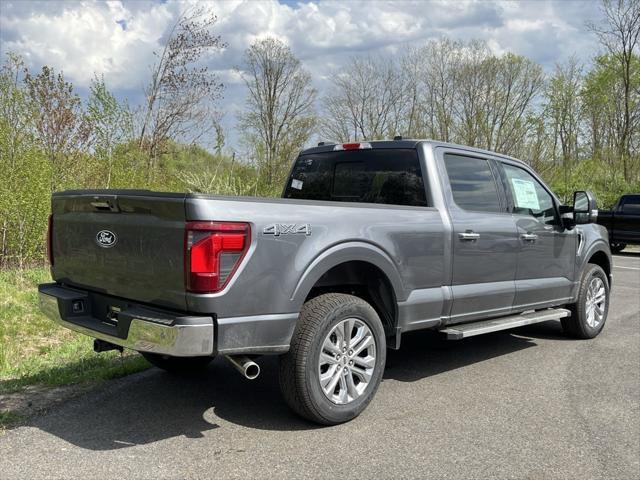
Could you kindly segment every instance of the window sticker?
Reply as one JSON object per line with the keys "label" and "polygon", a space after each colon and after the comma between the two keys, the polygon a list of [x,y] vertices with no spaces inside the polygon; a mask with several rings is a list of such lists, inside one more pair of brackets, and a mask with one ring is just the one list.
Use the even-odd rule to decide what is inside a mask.
{"label": "window sticker", "polygon": [[515,203],[517,208],[524,208],[538,211],[540,208],[534,182],[516,178],[512,178],[511,180],[515,197]]}
{"label": "window sticker", "polygon": [[301,190],[303,186],[303,181],[296,179],[292,179],[291,186],[293,188],[299,190]]}

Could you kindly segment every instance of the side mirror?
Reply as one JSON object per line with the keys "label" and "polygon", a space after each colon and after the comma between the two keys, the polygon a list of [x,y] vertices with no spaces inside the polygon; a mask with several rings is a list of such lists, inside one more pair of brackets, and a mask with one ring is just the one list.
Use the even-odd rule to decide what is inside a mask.
{"label": "side mirror", "polygon": [[580,224],[595,223],[597,220],[598,211],[595,196],[589,191],[574,191],[573,212],[573,217],[575,225]]}

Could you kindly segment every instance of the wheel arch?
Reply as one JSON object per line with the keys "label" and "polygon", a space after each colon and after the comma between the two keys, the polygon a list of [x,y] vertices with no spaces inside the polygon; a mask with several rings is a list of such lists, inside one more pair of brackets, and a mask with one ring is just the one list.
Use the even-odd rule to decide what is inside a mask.
{"label": "wheel arch", "polygon": [[585,265],[588,264],[595,264],[601,267],[604,271],[611,286],[612,274],[611,276],[612,269],[610,257],[603,249],[599,249],[589,253],[588,258]]}
{"label": "wheel arch", "polygon": [[398,302],[405,299],[404,290],[400,276],[390,257],[381,248],[362,242],[349,242],[351,243],[337,245],[321,253],[309,265],[301,277],[290,299],[299,310],[306,301],[322,293],[335,292],[349,293],[360,297],[371,304],[381,318],[387,335],[394,335],[398,316]]}

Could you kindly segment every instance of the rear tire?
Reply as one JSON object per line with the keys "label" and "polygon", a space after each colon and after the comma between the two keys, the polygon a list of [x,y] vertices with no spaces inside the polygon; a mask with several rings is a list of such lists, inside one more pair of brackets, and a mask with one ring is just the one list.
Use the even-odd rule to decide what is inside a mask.
{"label": "rear tire", "polygon": [[578,292],[577,302],[568,306],[572,313],[570,317],[561,318],[563,331],[570,336],[581,339],[590,339],[596,337],[602,330],[606,322],[610,300],[608,279],[606,274],[600,266],[593,264],[588,264],[583,273]]}
{"label": "rear tire", "polygon": [[183,375],[195,374],[206,369],[206,368],[214,358],[210,356],[186,357],[178,357],[146,352],[140,352],[143,357],[153,365],[166,371],[174,374]]}
{"label": "rear tire", "polygon": [[323,425],[335,425],[352,420],[366,408],[375,394],[383,376],[386,359],[386,344],[383,326],[375,310],[363,300],[351,295],[332,293],[319,296],[309,301],[303,307],[291,343],[290,350],[280,358],[280,387],[285,400],[292,410],[304,418]]}

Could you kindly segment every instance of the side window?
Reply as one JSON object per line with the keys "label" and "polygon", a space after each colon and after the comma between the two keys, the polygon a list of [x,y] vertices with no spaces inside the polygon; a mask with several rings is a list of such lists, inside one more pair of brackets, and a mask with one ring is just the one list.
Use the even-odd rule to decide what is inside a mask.
{"label": "side window", "polygon": [[544,189],[537,179],[525,170],[508,164],[502,164],[502,165],[507,178],[507,182],[513,199],[513,213],[523,215],[533,216],[542,222],[548,224],[552,224],[556,223],[555,210],[552,196]]}
{"label": "side window", "polygon": [[622,213],[626,214],[635,215],[640,215],[640,197],[627,197],[624,202],[622,206]]}
{"label": "side window", "polygon": [[502,212],[498,193],[498,189],[488,161],[483,159],[452,154],[444,154],[444,160],[455,203],[460,207],[466,210],[492,212]]}

